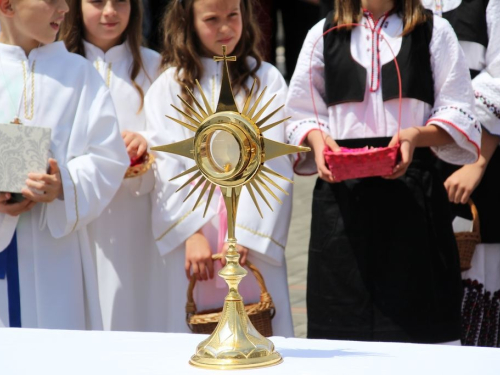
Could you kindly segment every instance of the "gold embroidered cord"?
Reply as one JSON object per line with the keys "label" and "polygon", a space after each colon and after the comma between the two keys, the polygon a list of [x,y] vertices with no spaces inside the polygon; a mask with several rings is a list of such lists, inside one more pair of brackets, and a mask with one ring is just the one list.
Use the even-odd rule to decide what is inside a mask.
{"label": "gold embroidered cord", "polygon": [[28,109],[27,100],[28,102],[27,95],[27,85],[28,79],[26,66],[24,61],[22,61],[23,71],[23,76],[24,86],[23,91],[24,107],[24,111],[25,119],[32,120],[34,115],[35,90],[35,72],[36,60],[34,60],[32,64],[30,76],[31,80],[31,95],[29,107],[29,111]]}
{"label": "gold embroidered cord", "polygon": [[253,230],[244,226],[237,224],[237,227],[241,229],[245,230],[255,235],[257,235],[261,237],[269,239],[272,242],[284,250],[285,250],[285,246],[270,236],[267,235]]}
{"label": "gold embroidered cord", "polygon": [[216,109],[215,108],[215,78],[216,80],[215,76],[213,76],[212,83],[212,95],[211,100],[212,110]]}
{"label": "gold embroidered cord", "polygon": [[[110,87],[112,71],[112,63],[108,63],[107,75],[106,76],[105,83],[107,87]],[[100,73],[100,67],[99,60],[96,60],[94,64],[97,71]]]}
{"label": "gold embroidered cord", "polygon": [[109,87],[110,87],[111,79],[112,67],[112,63],[110,63],[109,62],[108,67],[106,82],[106,86]]}
{"label": "gold embroidered cord", "polygon": [[170,231],[181,223],[190,215],[194,212],[194,210],[206,202],[203,200],[201,200],[199,204],[193,209],[189,211],[184,215],[176,222],[172,225],[161,235],[157,238],[156,237],[155,241],[159,241],[169,233]]}
{"label": "gold embroidered cord", "polygon": [[74,193],[76,217],[76,220],[74,225],[71,231],[72,232],[75,230],[79,221],[79,214],[77,196],[77,191],[76,186],[69,170],[68,169],[68,173],[71,181],[73,185]]}

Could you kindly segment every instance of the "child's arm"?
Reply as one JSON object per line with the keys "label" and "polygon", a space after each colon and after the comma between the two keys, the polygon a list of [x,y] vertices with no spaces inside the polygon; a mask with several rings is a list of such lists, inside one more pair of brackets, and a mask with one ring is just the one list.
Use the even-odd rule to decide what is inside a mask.
{"label": "child's arm", "polygon": [[[481,126],[474,116],[474,97],[469,70],[465,57],[453,30],[447,21],[438,17],[434,17],[434,25],[432,37],[429,47],[434,81],[434,90],[435,96],[433,108],[425,126],[435,126],[440,128],[450,135],[453,141],[449,143],[428,143],[434,153],[445,162],[458,165],[468,164],[476,162],[480,154],[481,132]],[[408,124],[405,126],[419,126],[424,124]]]}
{"label": "child's arm", "polygon": [[[183,157],[162,152],[151,151],[156,159],[153,167],[155,180],[154,189],[151,194],[152,212],[152,230],[160,254],[164,255],[180,247],[184,248],[186,240],[194,234],[214,217],[217,211],[216,206],[218,199],[212,199],[211,204],[204,216],[206,197],[200,200],[200,207],[192,211],[200,192],[191,195],[184,203],[183,201],[191,189],[186,187],[176,192],[193,174],[170,181],[171,179],[193,166],[192,161]],[[146,115],[147,139],[151,147],[165,145],[184,140],[193,136],[194,132],[184,132],[184,128],[165,117],[166,115],[183,120],[179,115],[170,105],[180,102],[176,95],[180,92],[173,76],[173,68],[165,72],[155,81],[146,94],[144,110]]]}
{"label": "child's arm", "polygon": [[127,149],[127,152],[131,161],[141,158],[144,153],[147,149],[148,145],[146,139],[140,134],[135,132],[127,131],[122,131],[121,134]]}
{"label": "child's arm", "polygon": [[465,204],[481,180],[492,156],[497,149],[500,139],[500,33],[500,19],[497,15],[500,11],[500,2],[496,2],[489,2],[486,15],[489,41],[486,53],[486,67],[473,79],[472,84],[475,91],[475,106],[477,118],[486,130],[483,129],[482,136],[481,156],[477,162],[463,167],[454,173],[444,182],[451,202]]}
{"label": "child's arm", "polygon": [[[148,143],[145,137],[147,132],[140,132],[122,131],[121,135],[124,141],[130,161],[130,165],[142,164],[146,162],[145,155],[147,155]],[[133,178],[128,178],[124,180],[124,184],[134,196],[140,196],[150,194],[153,190],[155,182],[154,173],[152,169],[147,170],[142,176],[137,176]]]}
{"label": "child's arm", "polygon": [[11,193],[0,193],[0,213],[5,214],[11,216],[17,216],[32,209],[37,202],[26,199],[21,202],[17,203],[7,203],[11,197]]}
{"label": "child's arm", "polygon": [[487,20],[489,41],[486,53],[486,67],[473,79],[472,84],[475,91],[475,105],[476,115],[483,127],[482,138],[481,155],[476,163],[465,166],[455,172],[444,182],[451,202],[465,204],[481,180],[492,156],[497,149],[500,138],[500,27],[500,19],[497,15],[500,11],[500,1],[488,3],[486,16]]}
{"label": "child's arm", "polygon": [[206,238],[200,229],[186,240],[185,259],[185,269],[187,278],[190,279],[193,275],[198,280],[205,280],[212,279],[214,275],[214,269],[212,257],[212,251]]}
{"label": "child's arm", "polygon": [[64,194],[63,199],[56,199],[47,205],[47,225],[53,237],[60,238],[85,226],[100,215],[109,203],[122,183],[125,172],[130,163],[124,144],[119,132],[115,111],[109,92],[102,84],[97,72],[90,65],[91,73],[86,81],[87,88],[82,92],[73,122],[66,155],[66,164],[59,163],[59,167]]}
{"label": "child's arm", "polygon": [[474,190],[479,184],[483,176],[489,162],[494,153],[498,147],[500,140],[500,136],[491,135],[488,131],[483,131],[482,138],[481,155],[479,159],[476,163],[467,165],[464,166],[452,174],[445,182],[445,187],[448,193],[450,202],[465,204]]}
{"label": "child's arm", "polygon": [[[331,174],[325,170],[325,162],[322,153],[324,146],[322,138],[330,133],[328,126],[329,120],[328,108],[325,102],[324,58],[323,53],[323,37],[322,39],[324,20],[313,27],[309,32],[302,47],[292,79],[291,79],[285,106],[286,116],[292,116],[286,127],[286,135],[290,144],[295,145],[305,145],[306,143],[312,147],[314,152],[305,152],[294,155],[294,169],[297,174],[304,175],[312,175],[319,171],[320,177],[325,175],[326,181],[331,182]],[[318,133],[318,129],[325,133],[316,135],[311,133]],[[314,99],[316,114],[313,106],[312,95]],[[336,145],[328,143],[331,147]],[[320,142],[315,142],[317,138]]]}
{"label": "child's arm", "polygon": [[58,198],[63,198],[63,190],[60,171],[56,160],[51,158],[49,161],[49,174],[34,173],[30,173],[26,182],[27,188],[23,189],[22,193],[25,198],[34,202],[45,203],[49,203]]}
{"label": "child's arm", "polygon": [[453,142],[453,138],[443,129],[432,124],[425,127],[412,127],[400,131],[399,138],[395,134],[388,146],[395,146],[399,140],[400,145],[401,161],[393,168],[393,174],[384,178],[395,179],[405,174],[406,171],[412,161],[414,150],[417,147],[432,147],[448,145]]}
{"label": "child's arm", "polygon": [[315,161],[317,168],[319,178],[320,178],[330,183],[334,183],[335,180],[331,172],[326,165],[325,157],[324,156],[323,151],[326,143],[332,151],[336,151],[340,149],[338,145],[329,135],[325,135],[318,129],[311,131],[307,134],[305,145],[311,147],[314,154]]}

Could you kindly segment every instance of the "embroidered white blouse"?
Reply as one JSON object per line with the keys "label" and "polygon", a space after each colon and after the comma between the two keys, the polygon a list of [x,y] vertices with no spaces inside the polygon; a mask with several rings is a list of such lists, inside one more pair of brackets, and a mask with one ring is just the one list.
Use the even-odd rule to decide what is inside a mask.
{"label": "embroidered white blouse", "polygon": [[[484,127],[493,134],[500,135],[500,1],[496,0],[489,0],[486,10],[486,18],[488,37],[489,42],[486,49],[482,44],[466,41],[459,41],[468,62],[469,68],[482,72],[474,78],[472,82],[476,99],[476,114],[477,118]],[[439,16],[443,13],[455,9],[461,4],[462,0],[452,0],[438,1],[443,3],[441,8],[436,0],[423,0],[422,2],[425,7],[432,10]]]}
{"label": "embroidered white blouse", "polygon": [[[354,27],[351,36],[351,56],[370,73],[373,69],[376,74],[367,73],[367,82],[363,102],[348,102],[328,107],[325,102],[323,38],[324,19],[310,30],[303,45],[289,89],[286,105],[287,116],[292,116],[287,127],[288,142],[295,145],[301,145],[308,133],[318,128],[312,97],[314,97],[321,130],[330,135],[334,139],[344,139],[382,137],[391,137],[398,132],[399,99],[383,101],[381,85],[381,72],[379,67],[391,61],[401,48],[403,24],[399,15],[393,14],[386,16],[375,22],[369,13],[365,13],[362,22],[365,27]],[[401,129],[416,126],[424,126],[432,123],[442,128],[450,134],[455,142],[451,144],[432,148],[438,157],[453,164],[473,163],[478,158],[480,146],[481,127],[473,115],[474,99],[467,63],[453,30],[447,21],[438,17],[434,17],[433,35],[429,46],[434,83],[435,101],[434,106],[416,99],[402,98]],[[317,171],[313,153],[302,153],[296,155],[294,170],[299,174],[313,174]],[[379,36],[379,53],[372,48],[372,38]],[[310,68],[312,75],[312,95],[310,87]]]}

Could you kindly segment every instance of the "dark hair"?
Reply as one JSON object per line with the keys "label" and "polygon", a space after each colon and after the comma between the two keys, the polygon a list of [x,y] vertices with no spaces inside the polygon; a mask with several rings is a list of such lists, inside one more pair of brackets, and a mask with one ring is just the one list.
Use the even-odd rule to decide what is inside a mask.
{"label": "dark hair", "polygon": [[[195,31],[193,5],[196,0],[176,0],[169,3],[163,20],[164,42],[162,56],[163,69],[170,67],[175,67],[175,79],[183,88],[181,97],[191,104],[192,100],[184,89],[186,85],[190,90],[194,89],[196,79],[200,79],[203,74],[203,66],[199,58],[203,54],[202,47]],[[236,56],[238,60],[228,65],[232,81],[232,86],[236,94],[242,88],[248,93],[249,89],[244,84],[249,77],[257,78],[256,73],[261,66],[262,58],[258,48],[261,36],[260,31],[254,15],[254,0],[240,0],[240,5],[242,21],[242,34],[240,39],[231,54]],[[248,64],[246,57],[252,57],[256,60],[256,64],[252,69]]]}
{"label": "dark hair", "polygon": [[[417,25],[426,21],[427,17],[425,9],[422,5],[420,0],[394,0],[395,6],[393,11],[399,13],[402,17],[404,26],[402,35],[405,35],[411,32]],[[335,0],[334,23],[340,25],[344,24],[357,23],[362,19],[363,13],[361,2],[361,0]]]}
{"label": "dark hair", "polygon": [[[140,48],[142,44],[142,17],[143,13],[142,4],[142,0],[130,0],[131,10],[129,21],[127,26],[122,36],[123,41],[127,40],[129,46],[133,57],[133,62],[130,69],[130,76],[134,88],[138,91],[141,98],[141,103],[138,112],[142,110],[144,102],[144,91],[135,81],[142,68],[147,77],[147,75],[142,58]],[[69,10],[61,27],[59,35],[59,39],[64,41],[68,51],[78,54],[85,57],[85,51],[83,43],[84,37],[84,27],[82,9],[82,0],[68,0]]]}

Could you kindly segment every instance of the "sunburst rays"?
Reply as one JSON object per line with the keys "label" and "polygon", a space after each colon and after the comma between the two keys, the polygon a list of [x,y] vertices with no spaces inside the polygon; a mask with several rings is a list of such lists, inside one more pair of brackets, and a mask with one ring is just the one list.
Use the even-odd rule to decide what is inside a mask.
{"label": "sunburst rays", "polygon": [[[267,198],[266,194],[281,204],[282,202],[272,188],[286,195],[289,193],[272,178],[278,178],[293,184],[291,180],[266,166],[262,163],[254,176],[245,186],[259,214],[263,217],[258,197],[272,210],[272,206]],[[253,102],[257,79],[255,80],[244,102],[243,109],[239,114],[251,122],[257,130],[261,134],[287,121],[290,117],[285,118],[267,125],[266,123],[284,107],[282,106],[270,112],[264,118],[260,119],[276,97],[275,95],[260,107],[267,88],[266,86]],[[184,106],[184,110],[172,105],[175,110],[181,115],[184,120],[180,120],[170,116],[166,117],[189,130],[196,133],[200,126],[214,113],[198,81],[196,82],[203,104],[200,103],[190,89],[185,88],[194,105],[189,104],[186,100],[178,96]],[[205,206],[204,217],[207,212],[217,186],[221,186],[226,194],[231,194],[230,190],[235,188],[213,182],[203,174],[197,165],[173,177],[170,181],[195,173],[176,190],[179,191],[190,185],[194,185],[184,200],[185,202],[198,191],[200,191],[192,210],[199,206],[202,199],[208,192]],[[289,145],[264,138],[265,161],[281,156],[306,150],[305,148]],[[194,160],[194,146],[195,136],[183,141],[163,146],[153,147],[152,150],[172,153],[186,157]],[[238,108],[234,103],[231,108]]]}

